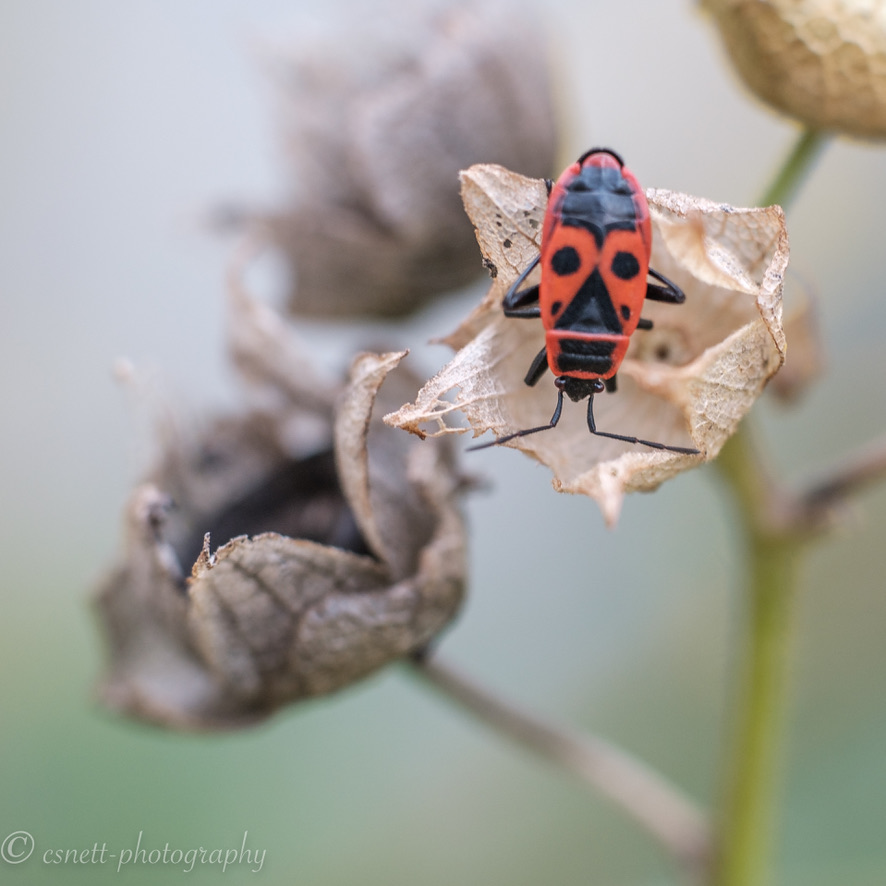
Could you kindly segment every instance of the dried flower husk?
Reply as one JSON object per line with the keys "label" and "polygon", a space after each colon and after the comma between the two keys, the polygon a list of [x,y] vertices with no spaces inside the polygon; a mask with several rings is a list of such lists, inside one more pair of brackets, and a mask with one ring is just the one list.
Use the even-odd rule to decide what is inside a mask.
{"label": "dried flower husk", "polygon": [[[508,446],[519,449],[552,468],[557,491],[590,495],[598,502],[608,524],[616,523],[625,492],[654,490],[665,480],[714,457],[785,358],[785,340],[781,322],[781,295],[788,258],[788,240],[781,208],[741,209],[669,191],[652,189],[646,191],[653,222],[653,267],[679,285],[687,295],[683,306],[648,303],[642,312],[654,322],[654,330],[636,332],[618,375],[619,392],[596,397],[595,413],[599,429],[701,450],[698,457],[654,450],[589,435],[584,406],[566,403],[561,421],[555,429],[511,441]],[[530,388],[523,381],[527,368],[544,343],[541,322],[503,317],[501,299],[520,271],[537,255],[547,194],[544,183],[493,165],[478,165],[463,173],[463,198],[494,282],[484,300],[446,341],[457,351],[452,361],[422,388],[416,400],[384,418],[388,423],[424,437],[464,431],[456,415],[462,412],[476,436],[490,429],[498,436],[549,422],[556,399],[550,376]]]}
{"label": "dried flower husk", "polygon": [[743,81],[758,97],[813,129],[836,132],[867,139],[880,139],[886,136],[886,6],[879,0],[703,0],[703,4],[713,15],[727,51]]}
{"label": "dried flower husk", "polygon": [[[269,309],[244,302],[241,292],[236,349],[238,361],[266,391],[276,386],[277,402],[170,436],[156,471],[134,491],[126,510],[124,556],[97,593],[97,610],[109,647],[109,662],[99,690],[102,703],[117,711],[164,726],[182,729],[218,729],[249,725],[293,701],[332,692],[368,675],[386,663],[425,646],[456,615],[464,593],[465,535],[457,500],[461,483],[449,446],[425,447],[385,427],[372,413],[376,398],[388,409],[415,385],[394,373],[383,391],[378,391],[405,353],[359,355],[333,409],[318,397],[309,371],[287,377],[285,370],[303,361],[286,347],[287,330]],[[314,428],[307,436],[297,432],[302,422]]]}
{"label": "dried flower husk", "polygon": [[469,283],[481,273],[473,235],[458,198],[458,170],[485,159],[508,164],[541,176],[552,172],[556,131],[544,52],[538,45],[536,24],[527,10],[499,0],[409,6],[401,3],[352,7],[327,37],[316,37],[288,52],[279,49],[271,59],[294,194],[289,208],[260,218],[291,266],[290,311],[315,316],[398,316],[414,311],[436,295]]}

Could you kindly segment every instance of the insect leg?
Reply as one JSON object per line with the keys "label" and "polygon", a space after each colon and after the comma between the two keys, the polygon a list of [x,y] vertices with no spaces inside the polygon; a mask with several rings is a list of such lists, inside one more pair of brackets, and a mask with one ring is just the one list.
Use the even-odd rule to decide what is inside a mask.
{"label": "insect leg", "polygon": [[691,455],[700,454],[699,450],[691,448],[671,446],[634,437],[599,431],[596,428],[593,412],[593,393],[589,397],[587,417],[588,428],[592,434],[633,444],[646,446],[656,449]]}
{"label": "insect leg", "polygon": [[649,320],[645,318],[640,318],[637,325],[636,329],[649,330],[653,328],[653,321]]}
{"label": "insect leg", "polygon": [[534,386],[539,381],[547,368],[547,352],[546,347],[543,347],[533,360],[527,373],[524,379],[525,385]]}
{"label": "insect leg", "polygon": [[649,267],[648,274],[659,281],[661,285],[654,283],[648,283],[647,286],[646,298],[657,301],[661,301],[676,304],[682,304],[685,300],[685,295],[681,289],[661,274]]}
{"label": "insect leg", "polygon": [[490,442],[469,447],[467,451],[474,451],[483,449],[502,444],[514,439],[550,429],[556,426],[560,418],[563,404],[563,391],[558,388],[558,395],[557,404],[553,416],[548,424],[532,428],[521,430],[505,436],[496,439]]}
{"label": "insect leg", "polygon": [[617,389],[617,383],[616,378],[618,376],[614,375],[611,377],[603,380],[605,388],[608,393],[615,393]]}
{"label": "insect leg", "polygon": [[540,318],[540,307],[530,304],[538,301],[538,284],[521,291],[520,287],[539,262],[541,256],[537,256],[513,283],[507,292],[503,300],[503,309],[506,316],[522,318]]}
{"label": "insect leg", "polygon": [[511,285],[510,289],[506,292],[502,304],[506,317],[521,317],[530,319],[541,316],[541,310],[537,304],[531,304],[538,301],[538,284],[521,290],[524,280],[531,274],[542,256],[538,255]]}
{"label": "insect leg", "polygon": [[[506,317],[514,318],[535,319],[541,316],[540,308],[538,304],[538,284],[522,292],[518,293],[519,298],[512,299],[513,307],[506,305],[504,307],[504,313]],[[524,304],[527,303],[535,302],[535,304]]]}

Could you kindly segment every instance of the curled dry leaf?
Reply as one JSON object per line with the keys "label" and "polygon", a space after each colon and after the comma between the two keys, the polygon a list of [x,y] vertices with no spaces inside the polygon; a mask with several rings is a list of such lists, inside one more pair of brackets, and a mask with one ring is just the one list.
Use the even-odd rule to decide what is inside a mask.
{"label": "curled dry leaf", "polygon": [[314,33],[297,44],[275,49],[269,60],[277,95],[293,192],[290,209],[260,217],[291,266],[290,310],[294,313],[319,316],[400,315],[416,310],[431,297],[471,282],[481,271],[473,235],[458,198],[458,170],[486,158],[545,176],[551,172],[555,148],[555,125],[544,54],[538,49],[537,30],[527,11],[503,0],[446,1],[418,6],[401,3],[350,5],[343,19],[333,20],[328,34]]}
{"label": "curled dry leaf", "polygon": [[[287,377],[281,370],[299,359],[287,350],[285,328],[277,317],[240,301],[239,360],[252,367],[255,380],[280,386],[276,405],[215,421],[167,440],[163,457],[149,480],[134,492],[126,511],[125,555],[98,592],[97,608],[111,654],[99,692],[103,702],[115,710],[169,727],[210,729],[241,726],[265,717],[290,701],[331,692],[424,645],[452,620],[462,600],[465,569],[464,531],[457,503],[460,480],[448,446],[426,447],[386,428],[372,413],[377,397],[385,409],[402,400],[407,382],[392,376],[390,393],[379,388],[403,357],[403,353],[359,356],[334,408],[309,399],[310,377]],[[305,438],[291,432],[301,419],[325,425],[326,441],[318,447],[316,431]]]}
{"label": "curled dry leaf", "polygon": [[[648,302],[643,311],[654,323],[654,330],[636,332],[619,371],[619,392],[599,396],[594,406],[598,429],[699,449],[701,457],[657,451],[588,435],[584,408],[565,408],[557,428],[507,443],[551,467],[557,491],[586,494],[597,500],[609,525],[616,523],[625,492],[650,490],[682,471],[714,457],[784,360],[785,340],[781,322],[781,295],[788,254],[787,235],[781,208],[740,209],[669,191],[647,190],[653,225],[652,266],[683,288],[687,302],[679,306]],[[414,402],[385,417],[386,422],[423,436],[465,431],[453,413],[462,412],[476,435],[491,430],[498,436],[549,422],[556,399],[550,380],[529,388],[522,379],[544,342],[541,322],[504,318],[501,306],[503,296],[520,271],[537,255],[547,194],[544,183],[492,165],[480,165],[463,172],[463,199],[494,282],[485,299],[446,341],[457,351],[453,360],[422,388]]]}
{"label": "curled dry leaf", "polygon": [[813,129],[839,132],[863,138],[886,138],[886,6],[878,0],[703,0],[703,5],[712,13],[728,52],[743,81],[760,98]]}

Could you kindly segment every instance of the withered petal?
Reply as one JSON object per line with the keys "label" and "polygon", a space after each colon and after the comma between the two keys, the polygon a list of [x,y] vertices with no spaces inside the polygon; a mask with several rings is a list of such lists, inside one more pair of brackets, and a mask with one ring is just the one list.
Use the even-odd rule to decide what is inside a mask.
{"label": "withered petal", "polygon": [[555,155],[556,127],[545,53],[539,49],[533,13],[504,0],[476,0],[470,3],[404,7],[393,30],[384,17],[358,7],[328,33],[274,55],[282,122],[294,193],[290,207],[264,217],[273,240],[292,264],[291,312],[319,316],[396,316],[411,313],[438,294],[463,286],[482,274],[472,234],[457,195],[457,174],[461,168],[486,158],[542,175],[550,174]]}
{"label": "withered petal", "polygon": [[[384,567],[372,558],[301,540],[268,533],[256,537],[233,539],[217,551],[210,564],[203,565],[189,581],[188,626],[201,657],[216,678],[220,697],[233,696],[247,709],[270,710],[289,700],[310,695],[314,677],[310,670],[298,666],[300,659],[310,663],[319,650],[302,647],[303,624],[317,607],[327,605],[330,596],[345,597],[355,595],[371,610],[364,617],[384,619],[385,594],[373,594],[390,583]],[[362,675],[367,666],[357,654],[345,657],[337,672],[337,688]],[[341,634],[335,627],[329,636],[314,636],[313,645],[341,642]]]}
{"label": "withered petal", "polygon": [[397,559],[396,548],[385,535],[384,527],[379,523],[372,501],[368,444],[372,407],[379,389],[390,371],[398,365],[406,355],[406,351],[380,355],[365,353],[355,358],[351,368],[351,383],[338,405],[335,423],[335,440],[338,469],[341,483],[368,546],[382,562],[391,563]]}
{"label": "withered petal", "polygon": [[[110,647],[110,661],[100,689],[100,700],[116,711],[180,730],[242,727],[264,718],[286,703],[339,689],[427,643],[455,617],[464,595],[466,537],[459,508],[460,477],[446,440],[420,446],[371,417],[376,397],[401,399],[404,389],[415,390],[410,379],[391,379],[391,393],[380,393],[381,384],[405,354],[361,355],[338,404],[335,433],[341,477],[331,476],[323,453],[294,459],[262,435],[286,437],[286,427],[306,404],[283,403],[258,424],[254,413],[246,413],[219,437],[217,424],[209,427],[207,438],[181,451],[176,437],[156,474],[180,500],[173,511],[169,494],[157,482],[137,488],[127,511],[127,541],[123,560],[100,589],[96,606]],[[208,534],[196,550],[193,538],[198,527],[237,525],[238,521],[265,523],[284,514],[290,525],[308,529],[315,515],[329,544],[269,532],[232,538],[214,552]],[[287,503],[265,486],[265,478],[280,478],[293,501]],[[179,563],[188,553],[197,560],[187,581]],[[351,526],[342,526],[342,492],[350,505]],[[305,471],[277,470],[276,463],[307,466]],[[268,367],[258,367],[261,378],[274,378]],[[275,348],[268,349],[268,359],[279,362]],[[279,342],[287,358],[290,344]]]}
{"label": "withered petal", "polygon": [[237,251],[228,270],[228,316],[227,325],[228,351],[241,379],[251,386],[259,396],[271,399],[273,404],[297,410],[301,424],[307,423],[312,414],[328,424],[339,388],[318,374],[301,344],[294,329],[270,306],[253,297],[245,286],[244,278],[249,268],[265,249],[263,238],[256,236],[246,240]]}
{"label": "withered petal", "polygon": [[113,570],[97,591],[95,604],[109,647],[109,663],[98,689],[99,700],[109,709],[145,720],[183,729],[200,727],[207,717],[224,722],[231,712],[219,709],[217,684],[206,669],[190,639],[187,626],[187,602],[177,558],[163,535],[170,498],[152,485],[143,485],[133,493],[126,515],[126,543],[123,562]]}
{"label": "withered petal", "polygon": [[[513,440],[505,445],[519,449],[552,468],[557,491],[587,494],[597,500],[610,526],[617,520],[625,492],[654,489],[664,480],[715,456],[784,358],[785,342],[781,321],[781,297],[789,247],[781,208],[741,209],[667,191],[647,190],[654,231],[652,266],[679,285],[687,295],[685,305],[646,304],[643,314],[654,321],[654,330],[637,332],[620,369],[618,394],[597,397],[594,411],[598,429],[673,445],[699,448],[700,457],[656,450],[588,435],[584,404],[567,404],[556,429]],[[452,413],[463,413],[476,436],[491,429],[497,437],[549,422],[557,397],[550,383],[528,387],[522,382],[528,366],[544,344],[542,323],[504,318],[501,308],[502,297],[519,272],[537,255],[547,194],[543,183],[485,164],[462,173],[464,199],[485,257],[498,270],[487,296],[446,341],[458,349],[452,361],[423,386],[415,400],[384,418],[388,423],[422,436],[465,432]]]}

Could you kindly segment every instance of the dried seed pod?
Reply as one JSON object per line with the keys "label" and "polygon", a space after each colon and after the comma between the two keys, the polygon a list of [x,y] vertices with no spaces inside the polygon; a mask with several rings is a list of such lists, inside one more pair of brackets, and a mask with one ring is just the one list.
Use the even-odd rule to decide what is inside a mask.
{"label": "dried seed pod", "polygon": [[758,97],[813,129],[838,132],[862,138],[880,139],[886,136],[886,6],[871,0],[703,0],[703,5],[713,14],[726,48],[741,78]]}
{"label": "dried seed pod", "polygon": [[[436,294],[462,286],[480,274],[474,239],[458,198],[458,170],[483,159],[506,163],[542,176],[550,173],[555,151],[555,125],[544,55],[528,13],[500,0],[480,0],[409,8],[400,3],[380,16],[376,5],[353,7],[327,38],[315,37],[289,53],[278,51],[272,59],[294,192],[290,209],[264,217],[271,237],[292,265],[291,312],[319,316],[402,315],[415,310]],[[397,29],[389,28],[390,15],[396,14]]]}
{"label": "dried seed pod", "polygon": [[[647,190],[653,224],[653,266],[683,289],[687,303],[677,306],[648,303],[643,311],[654,323],[654,329],[635,333],[619,374],[619,392],[598,397],[596,415],[598,428],[700,449],[702,457],[657,451],[588,435],[584,409],[566,409],[557,428],[508,442],[552,468],[557,491],[587,494],[597,500],[609,525],[616,523],[625,492],[652,490],[669,477],[714,457],[784,359],[785,341],[781,323],[781,295],[788,254],[787,235],[781,208],[740,209],[668,191]],[[453,360],[422,388],[416,401],[385,417],[386,422],[422,436],[465,431],[453,419],[453,412],[463,412],[476,435],[491,429],[498,437],[549,422],[555,398],[552,385],[543,382],[529,388],[523,381],[527,368],[544,343],[542,323],[504,318],[501,307],[504,293],[538,251],[547,194],[544,183],[487,164],[463,172],[463,196],[488,267],[494,269],[494,281],[486,298],[446,341],[457,351]]]}
{"label": "dried seed pod", "polygon": [[[286,329],[240,293],[239,358],[266,387],[278,383],[278,405],[210,423],[203,433],[168,440],[163,458],[148,482],[136,489],[127,508],[125,556],[98,592],[97,607],[110,650],[108,669],[100,688],[101,701],[118,711],[173,728],[211,729],[243,726],[292,701],[333,691],[426,644],[454,618],[462,599],[465,570],[465,536],[457,501],[461,481],[447,445],[428,448],[386,428],[371,412],[378,396],[389,409],[404,396],[393,377],[391,394],[378,389],[405,354],[361,355],[334,408],[305,400],[310,379],[286,377],[284,369],[300,358],[286,347]],[[326,446],[291,433],[300,418],[326,427]],[[248,329],[248,318],[262,317],[261,329]]]}

